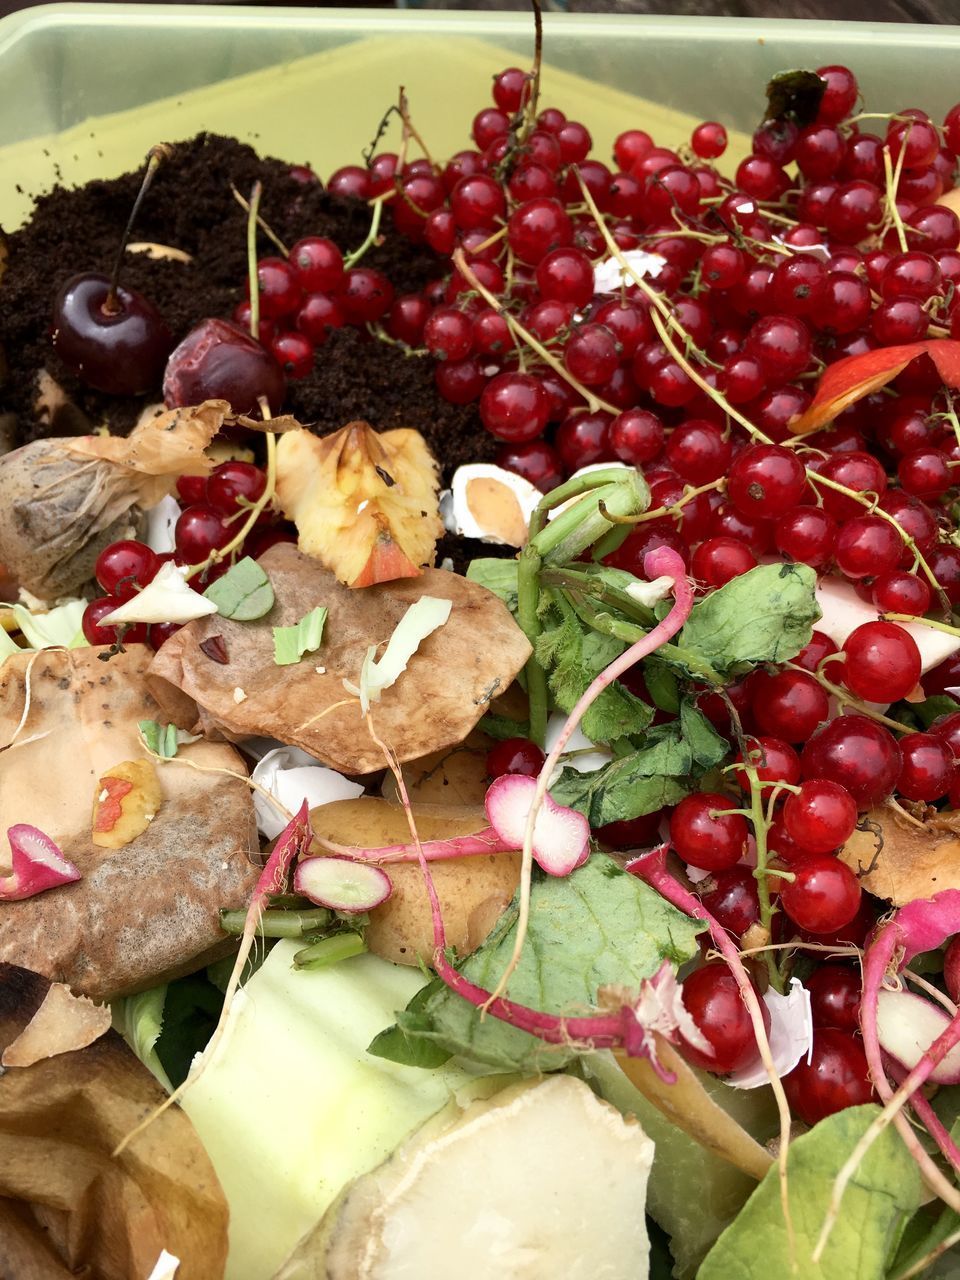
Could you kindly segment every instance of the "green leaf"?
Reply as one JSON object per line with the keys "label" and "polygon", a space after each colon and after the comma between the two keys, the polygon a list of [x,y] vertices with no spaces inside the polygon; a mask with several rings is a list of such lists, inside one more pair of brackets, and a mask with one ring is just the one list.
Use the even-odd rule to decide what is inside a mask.
{"label": "green leaf", "polygon": [[245,556],[229,569],[227,573],[212,583],[204,592],[204,596],[215,603],[221,616],[238,621],[252,621],[264,616],[274,605],[274,592],[266,573],[254,559]]}
{"label": "green leaf", "polygon": [[[880,1109],[871,1105],[846,1109],[820,1122],[808,1133],[791,1142],[788,1161],[789,1200],[796,1240],[797,1274],[807,1280],[879,1280],[884,1276],[910,1216],[918,1209],[922,1196],[920,1173],[899,1136],[889,1127],[871,1147],[846,1191],[840,1213],[820,1263],[810,1260],[829,1206],[834,1178]],[[769,1280],[792,1275],[788,1236],[781,1205],[778,1169],[773,1165],[732,1225],[722,1233],[698,1272],[698,1280]]]}
{"label": "green leaf", "polygon": [[441,1066],[449,1060],[452,1054],[434,1041],[421,1035],[407,1033],[405,1026],[418,1027],[426,1002],[443,988],[442,979],[436,978],[412,998],[406,1009],[397,1015],[397,1023],[378,1034],[367,1049],[370,1054],[405,1065],[433,1069]]}
{"label": "green leaf", "polygon": [[[623,872],[614,859],[598,853],[567,878],[542,877],[533,884],[528,934],[518,966],[509,982],[509,996],[517,1002],[551,1013],[577,1013],[596,1006],[598,988],[612,984],[637,987],[641,979],[652,975],[665,957],[679,964],[696,953],[696,936],[702,926],[673,908],[643,882]],[[533,1072],[560,1069],[575,1057],[566,1046],[549,1045],[490,1016],[482,1017],[474,1006],[436,982],[415,1008],[410,1005],[398,1018],[397,1027],[410,1042],[424,1041],[470,1060],[506,1070]],[[459,967],[473,982],[492,990],[503,972],[513,949],[518,907],[516,898],[482,946]],[[399,1041],[393,1035],[385,1044],[394,1052]]]}
{"label": "green leaf", "polygon": [[518,563],[515,559],[497,558],[482,558],[472,561],[468,567],[466,575],[467,579],[484,587],[499,597],[512,613],[516,614],[518,606]]}
{"label": "green leaf", "polygon": [[113,1002],[111,1009],[115,1027],[123,1036],[138,1057],[169,1091],[173,1088],[156,1052],[156,1045],[163,1027],[164,1009],[168,987],[164,984]]}
{"label": "green leaf", "polygon": [[[624,642],[587,629],[573,616],[539,635],[535,648],[536,658],[548,673],[548,684],[557,706],[568,714],[594,679],[627,648]],[[653,710],[618,682],[614,682],[598,696],[584,716],[580,727],[592,742],[609,742],[621,737],[642,734],[653,719]]]}
{"label": "green leaf", "polygon": [[921,729],[926,730],[938,717],[956,712],[960,707],[956,699],[946,694],[937,694],[927,697],[924,701],[917,703],[906,703],[898,704],[889,714],[899,720],[903,720],[906,714],[919,723]]}
{"label": "green leaf", "polygon": [[297,664],[306,652],[315,652],[321,646],[324,628],[328,613],[327,607],[317,606],[291,627],[273,627],[274,647],[274,661],[277,666]]}
{"label": "green leaf", "polygon": [[822,616],[814,596],[816,575],[813,569],[803,564],[760,565],[709,594],[695,605],[677,640],[679,648],[691,652],[724,676],[739,674],[750,666],[763,662],[781,663],[795,657],[810,640],[814,622]]}
{"label": "green leaf", "polygon": [[180,745],[188,744],[199,740],[200,735],[193,735],[179,729],[173,723],[163,726],[152,720],[143,720],[138,722],[140,733],[147,748],[156,755],[165,758],[172,758],[176,756]]}
{"label": "green leaf", "polygon": [[204,975],[194,974],[170,983],[167,988],[163,1012],[163,1025],[155,1046],[155,1051],[174,1088],[185,1079],[195,1056],[205,1048],[217,1024],[223,1004],[223,995]]}
{"label": "green leaf", "polygon": [[680,704],[679,685],[676,675],[667,665],[655,659],[647,659],[643,665],[644,681],[652,701],[657,708],[671,714],[677,714]]}
{"label": "green leaf", "polygon": [[492,712],[487,712],[480,720],[477,727],[481,732],[498,741],[503,741],[518,737],[529,737],[530,728],[528,720],[520,721]]}
{"label": "green leaf", "polygon": [[718,764],[727,752],[728,746],[691,702],[687,699],[681,706],[679,719],[649,731],[643,746],[598,770],[583,774],[567,767],[549,790],[554,800],[584,813],[594,828],[615,821],[633,819],[676,803],[695,788],[702,773]]}

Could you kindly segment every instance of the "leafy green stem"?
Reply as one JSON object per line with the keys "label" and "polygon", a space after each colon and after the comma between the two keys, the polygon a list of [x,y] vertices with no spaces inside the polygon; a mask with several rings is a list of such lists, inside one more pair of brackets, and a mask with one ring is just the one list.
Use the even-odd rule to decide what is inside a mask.
{"label": "leafy green stem", "polygon": [[367,948],[363,936],[352,929],[322,939],[296,952],[294,956],[294,966],[298,969],[315,969],[324,968],[365,952]]}
{"label": "leafy green stem", "polygon": [[[262,938],[301,938],[306,934],[329,925],[334,917],[325,907],[307,910],[267,909],[261,913],[257,933]],[[247,915],[246,910],[220,910],[220,927],[224,932],[234,935],[242,935]]]}

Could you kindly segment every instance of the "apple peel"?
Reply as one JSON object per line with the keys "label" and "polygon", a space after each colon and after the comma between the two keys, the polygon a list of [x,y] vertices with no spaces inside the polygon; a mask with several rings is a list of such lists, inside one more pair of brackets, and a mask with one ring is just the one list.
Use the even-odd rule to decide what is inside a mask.
{"label": "apple peel", "polygon": [[0,879],[0,901],[17,901],[32,897],[47,890],[80,880],[81,874],[75,865],[64,857],[61,851],[51,838],[34,826],[27,824],[15,824],[9,828],[7,833],[12,855],[12,872]]}
{"label": "apple peel", "polygon": [[960,388],[960,342],[950,339],[929,339],[907,344],[880,348],[857,355],[844,358],[829,366],[820,380],[814,399],[805,411],[789,423],[789,430],[796,435],[803,435],[816,430],[831,422],[844,410],[864,397],[888,384],[917,357],[927,355],[932,360],[943,383],[952,388]]}

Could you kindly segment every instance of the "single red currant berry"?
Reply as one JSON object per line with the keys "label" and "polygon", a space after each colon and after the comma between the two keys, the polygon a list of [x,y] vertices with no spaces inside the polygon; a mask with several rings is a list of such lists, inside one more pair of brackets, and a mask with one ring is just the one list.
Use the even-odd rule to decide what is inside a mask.
{"label": "single red currant berry", "polygon": [[727,537],[713,537],[701,542],[694,552],[691,562],[691,575],[710,589],[723,586],[733,578],[755,567],[758,562],[749,548],[739,539]]}
{"label": "single red currant berry", "polygon": [[901,613],[919,617],[926,613],[930,607],[932,595],[930,587],[926,581],[915,574],[902,570],[893,570],[879,576],[874,583],[872,592],[873,600],[880,612],[889,613]]}
{"label": "single red currant berry", "polygon": [[791,1109],[805,1123],[810,1126],[848,1107],[867,1104],[873,1100],[873,1091],[867,1062],[861,1040],[849,1032],[830,1027],[816,1027],[809,1063],[804,1057],[784,1079],[783,1083]]}
{"label": "single red currant berry", "polygon": [[827,779],[815,778],[806,780],[801,784],[799,792],[788,795],[783,811],[783,820],[786,831],[799,847],[810,853],[820,855],[833,852],[849,839],[856,827],[858,813],[856,804],[846,787]]}
{"label": "single red currant berry", "polygon": [[859,973],[851,966],[839,963],[820,964],[804,983],[810,996],[812,1020],[815,1027],[832,1027],[842,1031],[855,1032],[859,1031],[859,1014],[862,991],[862,985]]}
{"label": "single red currant berry", "polygon": [[484,387],[480,400],[480,416],[485,428],[498,438],[512,443],[529,441],[541,435],[547,423],[549,410],[549,400],[540,382],[530,375],[517,372],[496,374]]}
{"label": "single red currant berry", "polygon": [[456,361],[464,359],[470,354],[473,344],[473,323],[469,316],[463,312],[449,306],[435,310],[424,324],[423,343],[436,359]]}
{"label": "single red currant berry", "polygon": [[[685,1007],[703,1037],[707,1040],[711,1051],[695,1047],[683,1039],[683,1056],[694,1065],[717,1074],[726,1074],[749,1066],[760,1057],[751,1018],[734,975],[724,961],[705,964],[686,976],[681,985],[681,996]],[[761,1003],[761,1012],[766,1007]]]}
{"label": "single red currant berry", "polygon": [[794,744],[805,742],[829,714],[829,700],[827,694],[812,676],[804,672],[785,670],[772,675],[758,669],[749,682],[754,720],[761,732]]}
{"label": "single red currant berry", "polygon": [[721,926],[738,938],[742,937],[750,927],[760,921],[760,908],[757,881],[751,869],[744,867],[735,866],[726,870],[715,872],[708,879],[697,886],[697,891],[705,908]]}
{"label": "single red currant berry", "polygon": [[336,300],[323,294],[311,294],[305,299],[296,316],[296,326],[315,347],[322,345],[328,338],[331,331],[342,328],[346,322],[346,317],[342,308]]}
{"label": "single red currant berry", "polygon": [[254,505],[263,494],[266,486],[266,478],[264,472],[254,464],[235,460],[230,460],[215,467],[206,480],[204,497],[207,504],[222,516],[232,516],[246,504]]}
{"label": "single red currant berry", "polygon": [[558,452],[543,440],[535,440],[530,442],[513,445],[502,445],[497,451],[496,464],[506,470],[521,476],[546,494],[561,484],[563,479],[563,468]]}
{"label": "single red currant berry", "polygon": [[803,465],[793,452],[776,445],[751,445],[744,449],[734,460],[731,466],[728,483],[728,495],[731,501],[744,515],[770,519],[781,515],[799,503],[806,484],[806,475]]}
{"label": "single red currant berry", "polygon": [[314,361],[314,347],[304,333],[296,330],[291,330],[277,334],[270,345],[270,351],[288,379],[297,380],[305,378],[313,371]]}
{"label": "single red currant berry", "polygon": [[727,797],[717,793],[698,793],[684,798],[672,813],[670,821],[670,841],[680,857],[686,862],[705,870],[716,871],[734,866],[740,859],[744,851],[748,830],[746,820],[741,814],[727,812],[738,807]]}
{"label": "single red currant berry", "polygon": [[586,324],[573,332],[564,345],[563,356],[564,364],[571,375],[586,386],[599,386],[607,382],[614,374],[619,364],[619,355],[613,334],[601,324]]}
{"label": "single red currant berry", "polygon": [[659,456],[663,449],[665,438],[663,421],[655,414],[647,410],[637,408],[624,411],[612,420],[609,430],[609,446],[619,460],[634,466],[644,466]]}
{"label": "single red currant berry", "polygon": [[727,132],[723,125],[717,122],[710,121],[701,123],[694,128],[691,137],[691,147],[695,154],[702,159],[715,159],[721,156],[726,149],[728,140]]}
{"label": "single red currant berry", "polygon": [[857,696],[871,702],[891,703],[903,698],[917,686],[921,672],[921,658],[916,642],[910,634],[895,623],[877,621],[863,624],[850,633],[843,645],[846,660],[842,668],[842,678],[847,687]]}
{"label": "single red currant berry", "polygon": [[594,275],[592,263],[586,253],[574,247],[566,247],[553,250],[540,260],[536,269],[536,280],[542,299],[553,299],[573,304],[576,308],[585,307],[593,296],[594,288]]}
{"label": "single red currant berry", "polygon": [[591,413],[574,413],[565,418],[557,430],[554,445],[568,474],[582,467],[609,460],[611,456],[609,437],[611,417],[603,412]]}
{"label": "single red currant berry", "polygon": [[949,790],[956,772],[956,767],[951,749],[941,737],[933,733],[918,732],[906,735],[899,741],[903,762],[897,785],[898,794],[909,800],[931,803],[942,798]]}
{"label": "single red currant berry", "polygon": [[820,102],[817,118],[819,124],[835,125],[851,114],[856,104],[859,92],[857,80],[851,71],[843,65],[830,65],[817,69],[817,75],[826,82],[826,88]]}
{"label": "single red currant berry", "polygon": [[226,546],[233,536],[233,531],[213,508],[205,504],[199,504],[185,508],[179,517],[175,529],[176,557],[180,563],[189,565],[198,564],[206,560],[212,552]]}
{"label": "single red currant berry", "polygon": [[[804,778],[829,778],[848,790],[860,810],[870,809],[884,800],[893,792],[901,768],[902,758],[897,742],[886,728],[865,716],[852,714],[837,717],[821,726],[813,735],[804,748],[800,759]],[[831,674],[841,668],[830,665]]]}
{"label": "single red currant berry", "polygon": [[815,856],[793,865],[794,881],[784,881],[780,890],[780,902],[784,911],[795,924],[812,934],[828,934],[840,929],[854,918],[860,905],[861,888],[856,876],[846,864],[831,856]]}
{"label": "single red currant berry", "polygon": [[[297,310],[301,299],[303,290],[299,279],[292,266],[282,258],[268,257],[259,261],[257,265],[257,276],[260,313],[267,318],[280,318],[291,314]],[[247,294],[249,298],[249,285]]]}
{"label": "single red currant berry", "polygon": [[94,646],[113,645],[118,638],[116,626],[104,627],[100,625],[101,618],[119,608],[123,601],[111,596],[105,596],[92,601],[85,607],[81,622],[81,627],[85,638],[89,644]]}
{"label": "single red currant berry", "polygon": [[121,602],[131,599],[139,590],[150,583],[160,567],[160,560],[150,547],[136,540],[123,540],[111,544],[104,549],[97,558],[95,566],[95,577],[101,588],[110,596],[115,598],[115,608]]}
{"label": "single red currant berry", "polygon": [[490,778],[495,779],[506,774],[516,774],[533,777],[538,776],[545,761],[544,752],[533,742],[527,738],[519,737],[505,740],[496,744],[487,754],[486,767],[487,774]]}
{"label": "single red currant berry", "polygon": [[289,262],[304,293],[334,293],[343,282],[344,268],[342,253],[333,241],[324,237],[307,237],[296,242],[290,250]]}
{"label": "single red currant berry", "polygon": [[775,542],[778,550],[784,555],[815,568],[822,568],[831,560],[836,542],[838,529],[837,522],[823,508],[799,506],[779,517],[775,526]]}
{"label": "single red currant berry", "polygon": [[838,567],[845,576],[851,579],[871,578],[892,570],[899,562],[903,548],[903,542],[898,532],[890,522],[878,516],[864,515],[848,521],[839,529],[835,545],[835,556]]}

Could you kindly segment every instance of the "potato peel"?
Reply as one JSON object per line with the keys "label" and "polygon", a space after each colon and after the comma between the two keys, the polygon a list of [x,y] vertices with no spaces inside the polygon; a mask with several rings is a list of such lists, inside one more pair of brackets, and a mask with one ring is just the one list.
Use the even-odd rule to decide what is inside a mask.
{"label": "potato peel", "polygon": [[919,899],[925,899],[945,889],[960,889],[960,839],[949,823],[950,814],[926,824],[914,825],[889,808],[882,807],[868,813],[862,829],[856,830],[840,851],[840,857],[858,876],[864,890],[897,906]]}
{"label": "potato peel", "polygon": [[52,983],[39,1007],[29,1022],[14,1040],[7,1045],[0,1058],[0,1064],[5,1068],[25,1068],[45,1059],[84,1048],[104,1034],[111,1027],[111,1011],[108,1005],[97,1005],[87,998],[74,995],[65,984]]}

